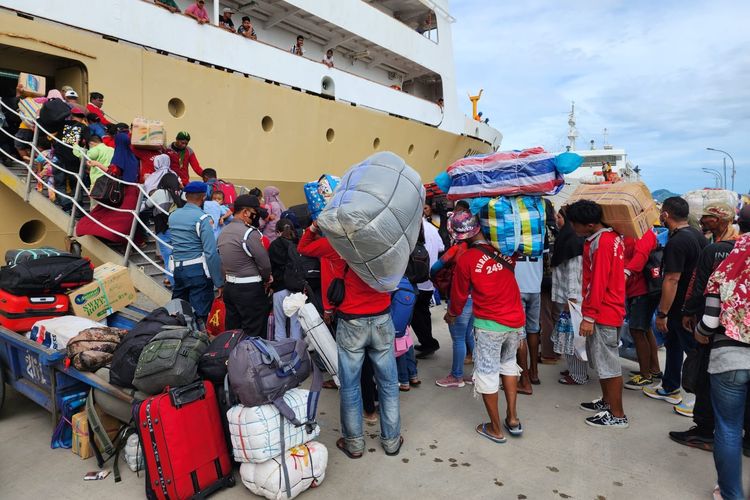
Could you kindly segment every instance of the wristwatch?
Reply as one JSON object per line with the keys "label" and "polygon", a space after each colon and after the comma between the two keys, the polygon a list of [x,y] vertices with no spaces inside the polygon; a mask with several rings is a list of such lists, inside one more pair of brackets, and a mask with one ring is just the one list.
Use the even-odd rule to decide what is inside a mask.
{"label": "wristwatch", "polygon": [[666,318],[668,317],[668,313],[665,313],[661,311],[657,311],[656,315],[658,319],[659,318]]}

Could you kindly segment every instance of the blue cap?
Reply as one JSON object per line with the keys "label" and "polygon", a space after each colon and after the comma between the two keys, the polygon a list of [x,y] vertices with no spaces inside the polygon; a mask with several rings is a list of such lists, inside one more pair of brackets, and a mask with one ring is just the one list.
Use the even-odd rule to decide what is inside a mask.
{"label": "blue cap", "polygon": [[205,183],[200,181],[191,181],[184,187],[183,192],[186,193],[201,193],[206,194],[209,186]]}

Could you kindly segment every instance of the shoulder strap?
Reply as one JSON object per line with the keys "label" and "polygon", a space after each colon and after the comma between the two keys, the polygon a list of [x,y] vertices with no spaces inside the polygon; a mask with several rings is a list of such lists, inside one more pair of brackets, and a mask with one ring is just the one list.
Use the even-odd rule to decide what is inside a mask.
{"label": "shoulder strap", "polygon": [[195,226],[196,232],[199,238],[200,238],[201,234],[200,233],[200,225],[202,221],[211,216],[207,214],[203,214],[196,223]]}
{"label": "shoulder strap", "polygon": [[492,250],[488,249],[488,245],[483,244],[479,244],[475,246],[486,255],[491,257],[494,261],[500,264],[506,265],[513,273],[516,266],[511,259],[501,254],[496,250],[493,247]]}
{"label": "shoulder strap", "polygon": [[247,245],[247,239],[249,236],[255,229],[254,227],[249,227],[245,233],[244,234],[242,240],[242,246],[243,250],[249,257],[253,258],[253,256],[249,249]]}

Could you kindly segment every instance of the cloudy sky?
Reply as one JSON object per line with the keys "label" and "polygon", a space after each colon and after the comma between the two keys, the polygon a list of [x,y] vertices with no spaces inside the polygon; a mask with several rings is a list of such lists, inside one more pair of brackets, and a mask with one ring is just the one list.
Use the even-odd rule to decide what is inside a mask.
{"label": "cloudy sky", "polygon": [[[645,180],[651,189],[668,188],[677,192],[714,185],[714,178],[702,172],[701,168],[722,168],[722,154],[705,150],[708,146],[728,151],[737,162],[736,191],[750,191],[750,32],[746,26],[750,15],[750,2],[743,0],[621,0],[530,0],[519,2],[492,0],[452,0],[451,11],[458,21],[452,26],[459,98],[485,88],[479,108],[504,135],[502,149],[517,149],[540,144],[555,151],[567,145],[567,115],[572,100],[576,102],[579,149],[593,139],[601,145],[605,126],[609,130],[609,143],[627,150],[631,162],[641,166]],[[729,175],[731,183],[731,162],[727,160]]]}

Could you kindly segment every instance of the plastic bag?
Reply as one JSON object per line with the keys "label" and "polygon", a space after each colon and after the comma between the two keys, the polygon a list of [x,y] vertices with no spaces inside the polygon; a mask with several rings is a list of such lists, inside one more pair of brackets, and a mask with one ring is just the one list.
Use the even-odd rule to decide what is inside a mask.
{"label": "plastic bag", "polygon": [[583,319],[581,307],[577,302],[568,301],[570,311],[571,321],[575,335],[574,340],[575,353],[576,357],[582,361],[588,361],[586,349],[586,338],[581,336],[580,335],[580,325]]}

